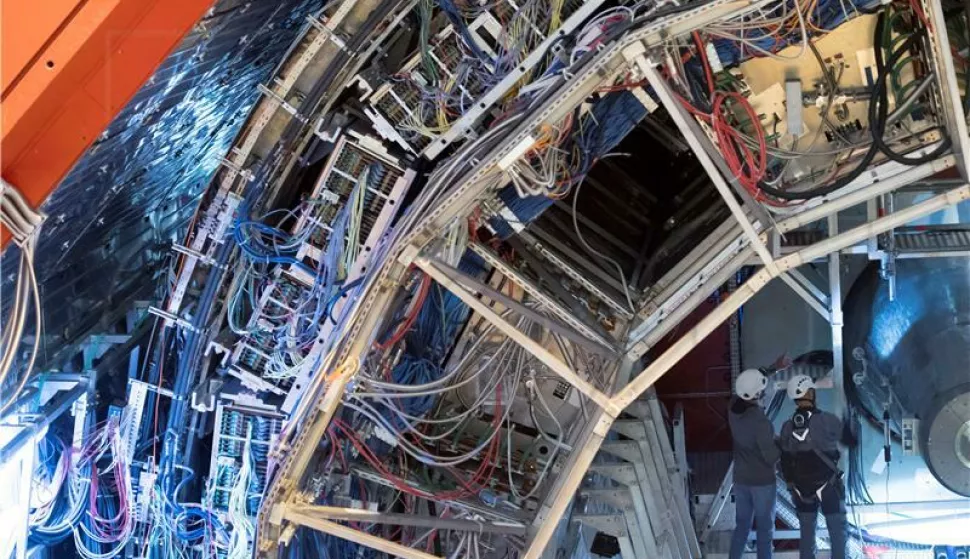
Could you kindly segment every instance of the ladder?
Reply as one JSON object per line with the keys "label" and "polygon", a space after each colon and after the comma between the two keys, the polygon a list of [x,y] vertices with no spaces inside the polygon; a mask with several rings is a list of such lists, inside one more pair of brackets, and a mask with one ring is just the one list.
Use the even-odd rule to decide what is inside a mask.
{"label": "ladder", "polygon": [[[655,391],[651,390],[625,410],[625,416],[614,422],[609,439],[604,442],[596,460],[590,467],[586,486],[580,489],[578,496],[582,504],[577,510],[593,509],[607,513],[573,514],[573,524],[610,535],[617,539],[622,559],[693,559],[701,556],[689,509],[686,473],[678,464]],[[592,488],[595,479],[601,482]]]}

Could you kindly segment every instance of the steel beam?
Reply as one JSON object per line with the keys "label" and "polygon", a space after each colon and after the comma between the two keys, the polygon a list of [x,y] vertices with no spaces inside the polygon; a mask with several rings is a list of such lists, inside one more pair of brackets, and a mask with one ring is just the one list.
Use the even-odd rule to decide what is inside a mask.
{"label": "steel beam", "polygon": [[939,88],[935,96],[941,103],[941,108],[946,120],[946,128],[952,142],[952,150],[957,158],[957,164],[964,180],[970,180],[970,134],[960,92],[946,23],[941,2],[937,0],[921,0],[924,12],[930,23],[926,28],[931,46],[930,67],[934,69]]}
{"label": "steel beam", "polygon": [[605,347],[598,345],[585,336],[566,327],[530,308],[514,298],[508,296],[480,281],[440,262],[436,262],[439,270],[451,279],[473,293],[487,297],[518,314],[542,325],[547,329],[568,339],[574,343],[580,345],[593,352],[605,355],[613,354],[612,347],[608,345]]}
{"label": "steel beam", "polygon": [[651,286],[649,292],[640,305],[641,309],[637,315],[646,321],[650,314],[659,308],[661,303],[669,300],[673,293],[700,273],[723,253],[732,249],[733,245],[737,242],[738,248],[745,243],[740,227],[732,216],[723,222],[717,228]]}
{"label": "steel beam", "polygon": [[574,316],[573,312],[548,295],[526,277],[496,255],[489,249],[478,243],[471,243],[468,248],[483,258],[486,262],[521,288],[530,296],[538,301],[558,318],[581,334],[590,339],[595,340],[605,348],[612,349],[613,343],[604,336]]}
{"label": "steel beam", "polygon": [[589,274],[595,277],[604,284],[608,285],[619,293],[623,293],[623,285],[619,279],[614,275],[612,275],[595,262],[587,258],[577,250],[569,247],[559,239],[556,235],[546,231],[537,224],[533,224],[530,228],[529,232],[522,231],[519,235],[524,239],[528,239],[533,235],[538,238],[543,242],[578,264]]}
{"label": "steel beam", "polygon": [[707,172],[715,187],[740,225],[749,242],[766,267],[774,273],[774,262],[771,254],[756,227],[758,224],[751,222],[744,208],[737,200],[734,190],[728,185],[707,151],[703,136],[696,121],[686,113],[679,102],[673,97],[666,82],[647,59],[645,47],[641,44],[628,47],[624,54],[629,61],[635,63],[640,71],[644,75],[682,133],[699,161]]}
{"label": "steel beam", "polygon": [[[829,262],[828,276],[829,282],[830,315],[833,355],[833,368],[832,372],[836,414],[840,417],[844,417],[846,410],[846,401],[843,383],[844,377],[844,366],[843,321],[841,279],[841,254],[836,250],[829,254],[828,258]],[[838,214],[831,214],[828,219],[828,227],[830,239],[837,237],[839,231]],[[841,463],[845,468],[848,453],[843,451]]]}
{"label": "steel beam", "polygon": [[597,409],[593,414],[581,433],[577,444],[568,458],[561,474],[555,478],[549,493],[549,500],[541,505],[532,526],[533,531],[528,546],[520,557],[524,559],[540,559],[543,551],[550,541],[573,498],[593,460],[600,448],[613,422],[613,418],[606,414],[603,409]]}
{"label": "steel beam", "polygon": [[[830,215],[902,188],[916,181],[924,179],[954,166],[956,161],[954,156],[948,155],[931,162],[913,167],[906,167],[894,162],[885,163],[871,170],[845,187],[825,197],[819,198],[822,202],[811,206],[797,214],[778,222],[774,230],[782,234],[826,218]],[[955,188],[951,185],[943,190]],[[928,146],[927,151],[934,146]]]}
{"label": "steel beam", "polygon": [[585,289],[597,297],[625,319],[632,316],[631,310],[608,294],[598,285],[572,267],[551,248],[545,246],[545,242],[533,236],[527,231],[522,230],[518,236],[521,241],[548,261],[570,278],[580,284]]}
{"label": "steel beam", "polygon": [[792,276],[791,272],[795,272],[795,270],[790,270],[792,271],[780,274],[779,278],[795,292],[799,297],[803,299],[805,303],[827,321],[831,321],[832,319],[830,312],[826,305],[822,302],[801,283]]}
{"label": "steel beam", "polygon": [[709,277],[700,278],[697,286],[689,296],[678,304],[674,306],[670,314],[663,316],[661,321],[632,344],[627,354],[631,357],[638,358],[642,356],[694,310],[719,286],[725,283],[742,267],[748,264],[748,260],[753,256],[754,252],[750,247],[745,247],[723,266],[718,269]]}
{"label": "steel beam", "polygon": [[65,411],[69,410],[76,400],[86,392],[89,380],[85,378],[78,381],[75,387],[52,398],[38,413],[40,417],[39,421],[23,426],[18,433],[11,438],[0,450],[0,464],[4,464],[8,460],[17,455],[20,450],[35,439],[45,428],[62,415]]}
{"label": "steel beam", "polygon": [[[628,350],[635,356],[645,354],[670,327],[665,324],[676,324],[698,304],[711,290],[700,290],[704,284],[715,287],[728,279],[728,273],[745,265],[757,264],[759,260],[750,261],[754,250],[743,248],[746,242],[737,224],[729,228],[730,220],[720,227],[658,282],[660,292],[647,300],[639,314],[643,319],[631,332]],[[945,156],[935,161],[919,166],[906,168],[892,162],[874,169],[875,177],[867,175],[868,184],[861,180],[842,189],[854,189],[849,194],[834,193],[823,202],[779,222],[774,230],[785,233],[825,218],[837,212],[903,187],[912,181],[920,180],[954,166],[954,156]],[[726,263],[722,261],[736,250],[745,250],[743,260]]]}
{"label": "steel beam", "polygon": [[839,234],[775,261],[772,267],[765,267],[740,286],[738,290],[676,342],[612,398],[612,403],[618,407],[624,408],[634,401],[691,350],[780,273],[865,240],[870,237],[910,222],[970,198],[970,185],[966,185],[856,228],[845,233]]}

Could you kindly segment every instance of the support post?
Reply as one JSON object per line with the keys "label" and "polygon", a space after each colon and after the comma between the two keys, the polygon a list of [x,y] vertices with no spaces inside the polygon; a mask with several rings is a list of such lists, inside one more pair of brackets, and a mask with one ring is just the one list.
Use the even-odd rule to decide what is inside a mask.
{"label": "support post", "polygon": [[[830,306],[833,358],[833,368],[832,373],[835,398],[835,413],[840,417],[844,417],[846,412],[846,403],[844,389],[844,371],[843,322],[841,283],[841,259],[839,251],[833,251],[829,256],[829,268],[828,272],[830,295]],[[839,228],[838,223],[838,214],[834,214],[828,217],[828,226],[830,238],[838,237]]]}
{"label": "support post", "polygon": [[794,270],[790,272],[784,273],[779,276],[782,281],[787,285],[815,311],[827,321],[831,321],[829,309],[802,285],[802,283],[792,277],[791,274]]}
{"label": "support post", "polygon": [[613,422],[613,418],[598,408],[592,415],[567,460],[562,474],[555,479],[549,493],[550,500],[540,507],[532,526],[535,531],[520,559],[540,559],[543,551],[550,541],[592,462],[599,450]]}
{"label": "support post", "polygon": [[647,79],[655,92],[659,97],[690,146],[698,160],[706,170],[717,190],[738,222],[755,251],[766,267],[773,271],[775,265],[770,252],[746,214],[743,207],[739,204],[732,189],[728,186],[714,162],[705,150],[698,133],[697,124],[685,114],[678,101],[671,95],[665,82],[646,58],[643,44],[630,46],[624,54],[630,62],[634,62],[640,71]]}
{"label": "support post", "polygon": [[[443,530],[450,530],[491,533],[521,536],[526,535],[526,526],[509,522],[497,522],[486,520],[470,520],[406,514],[390,513],[343,507],[292,504],[285,507],[291,512],[300,515],[300,518],[309,517],[325,520],[349,521],[404,526],[435,528]],[[284,518],[289,513],[284,512]]]}

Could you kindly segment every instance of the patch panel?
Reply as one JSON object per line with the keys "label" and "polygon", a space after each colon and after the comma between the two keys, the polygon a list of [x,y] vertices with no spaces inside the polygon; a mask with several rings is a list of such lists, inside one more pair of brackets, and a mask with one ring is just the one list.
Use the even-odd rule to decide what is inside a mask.
{"label": "patch panel", "polygon": [[[371,106],[364,110],[380,130],[386,128],[386,122],[398,132],[395,138],[410,152],[417,153],[425,148],[459,116],[486,90],[486,86],[473,70],[471,64],[484,64],[489,67],[489,73],[494,72],[494,65],[469,59],[461,36],[449,24],[432,39],[427,52],[415,54],[396,72],[364,99]],[[492,15],[486,12],[478,16],[469,26],[476,47],[495,56],[493,46],[498,44],[501,34],[501,27]],[[439,88],[454,99],[449,103],[431,92],[435,88]]]}
{"label": "patch panel", "polygon": [[223,401],[217,405],[214,420],[213,448],[210,461],[210,482],[206,497],[211,500],[214,510],[222,514],[228,512],[232,492],[237,483],[245,458],[252,461],[252,479],[247,488],[245,498],[247,516],[255,515],[266,480],[269,453],[281,431],[284,416],[277,413],[227,403]]}
{"label": "patch panel", "polygon": [[[310,196],[310,202],[300,215],[293,230],[294,235],[299,235],[307,228],[312,229],[308,240],[298,251],[297,258],[319,262],[330,238],[334,223],[340,213],[344,211],[349,203],[355,203],[354,209],[360,210],[350,219],[358,219],[359,229],[353,233],[357,244],[362,246],[389,200],[393,204],[391,193],[403,173],[400,161],[385,150],[380,142],[370,137],[351,132],[340,137]],[[288,272],[308,285],[311,281],[305,274],[291,268]],[[362,191],[357,188],[361,177],[366,180]]]}

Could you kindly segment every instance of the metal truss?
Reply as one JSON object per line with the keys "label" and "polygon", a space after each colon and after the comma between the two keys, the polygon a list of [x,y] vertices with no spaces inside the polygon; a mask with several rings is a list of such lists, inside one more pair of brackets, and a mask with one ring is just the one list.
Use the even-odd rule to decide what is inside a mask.
{"label": "metal truss", "polygon": [[[646,54],[668,37],[684,34],[719,19],[741,16],[764,5],[765,1],[735,2],[717,1],[629,33],[624,39],[604,48],[584,70],[569,79],[559,92],[515,128],[487,157],[477,163],[427,215],[399,238],[375,280],[366,285],[352,312],[351,327],[338,348],[324,359],[294,416],[296,433],[278,449],[279,471],[267,492],[258,520],[258,556],[270,556],[295,533],[295,526],[305,526],[400,557],[425,559],[434,556],[339,524],[342,519],[415,526],[429,524],[454,530],[500,530],[495,523],[442,525],[440,520],[302,504],[299,486],[331,419],[353,381],[353,366],[367,350],[407,268],[415,265],[578,391],[594,405],[530,525],[501,527],[527,539],[523,559],[539,559],[556,533],[585,476],[613,429],[618,428],[661,376],[776,277],[781,279],[833,324],[833,337],[840,350],[841,315],[838,276],[840,252],[969,198],[970,185],[960,183],[923,202],[871,220],[848,231],[838,231],[837,213],[877,198],[954,165],[966,165],[966,125],[954,127],[955,154],[911,169],[891,162],[875,168],[841,190],[805,204],[799,212],[772,224],[761,211],[738,199],[721,174],[709,140],[673,98]],[[652,287],[640,302],[624,339],[615,342],[576,317],[527,277],[506,266],[485,248],[474,244],[468,247],[539,303],[551,318],[518,304],[435,259],[426,248],[456,219],[462,219],[492,193],[498,166],[540,126],[562,118],[607,79],[627,70],[636,70],[649,81],[730,209],[733,216]],[[496,306],[524,315],[575,342],[613,355],[620,372],[616,387],[598,387],[496,312]],[[713,291],[753,261],[760,269],[642,370],[636,371],[639,359]],[[783,254],[772,243],[787,232],[827,219],[829,237]],[[824,258],[830,261],[830,293],[821,292],[799,273],[798,266]],[[650,444],[663,466],[677,472],[673,450],[665,433]],[[672,557],[700,556],[691,530]],[[686,501],[685,488],[673,474],[665,491]],[[945,49],[941,50],[941,73],[952,76]],[[938,18],[939,5],[927,12]]]}

